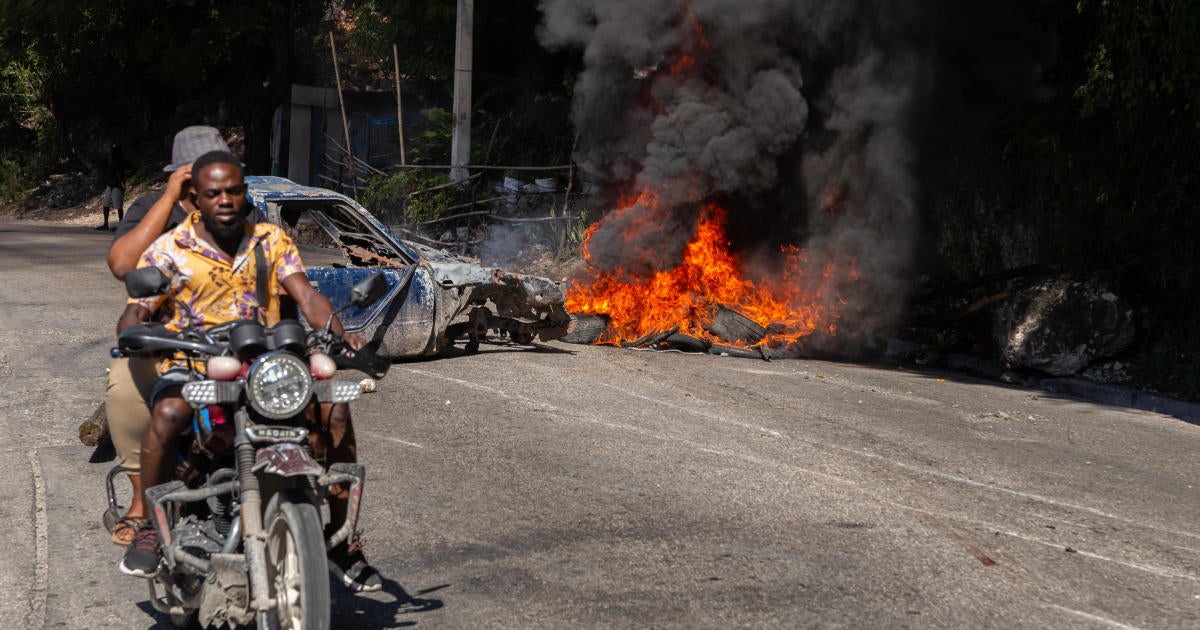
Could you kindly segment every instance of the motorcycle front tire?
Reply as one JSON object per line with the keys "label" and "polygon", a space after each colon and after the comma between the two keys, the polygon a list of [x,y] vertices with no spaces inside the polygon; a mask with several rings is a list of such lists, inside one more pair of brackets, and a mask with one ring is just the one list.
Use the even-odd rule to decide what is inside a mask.
{"label": "motorcycle front tire", "polygon": [[289,490],[276,494],[269,503],[264,522],[267,535],[267,573],[272,597],[276,599],[276,605],[270,616],[270,629],[325,630],[330,627],[330,592],[324,535],[318,508],[301,492]]}

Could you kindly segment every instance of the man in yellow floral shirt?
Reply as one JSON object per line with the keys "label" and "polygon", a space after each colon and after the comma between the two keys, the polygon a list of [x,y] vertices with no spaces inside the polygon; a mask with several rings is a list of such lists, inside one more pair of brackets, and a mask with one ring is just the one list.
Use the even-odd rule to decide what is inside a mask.
{"label": "man in yellow floral shirt", "polygon": [[[310,286],[295,244],[279,227],[266,223],[252,224],[245,220],[249,205],[241,167],[234,155],[216,150],[199,157],[192,166],[194,212],[182,224],[156,239],[141,257],[138,267],[155,266],[170,279],[170,293],[185,309],[165,296],[130,300],[118,324],[118,333],[133,324],[147,321],[162,307],[168,330],[179,331],[191,324],[202,329],[241,319],[254,319],[271,326],[280,320],[280,293],[291,296],[308,322],[326,322],[333,313],[331,302]],[[181,396],[182,385],[196,377],[184,364],[166,361],[151,395],[152,419],[141,445],[142,485],[148,489],[168,480],[179,449],[176,437],[192,418],[192,408]],[[356,445],[347,405],[322,405],[318,435],[330,463],[356,461]],[[367,564],[359,546],[352,549],[344,543],[330,552],[330,569],[354,590],[377,590],[383,585],[379,574]],[[150,524],[142,524],[120,566],[125,574],[147,577],[156,572],[160,557],[158,533]],[[346,495],[330,489],[330,528],[340,527],[346,516]],[[257,251],[263,254],[268,272],[265,295],[257,295]],[[349,333],[343,337],[355,349],[361,348],[364,339]],[[331,327],[336,333],[344,330],[335,316]]]}

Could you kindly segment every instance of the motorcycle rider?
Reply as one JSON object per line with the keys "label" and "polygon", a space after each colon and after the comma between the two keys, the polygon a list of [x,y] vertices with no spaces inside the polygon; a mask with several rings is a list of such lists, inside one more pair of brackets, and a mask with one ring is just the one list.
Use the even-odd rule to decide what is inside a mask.
{"label": "motorcycle rider", "polygon": [[[296,245],[280,228],[268,223],[252,224],[246,220],[248,205],[242,169],[237,159],[227,152],[209,152],[196,160],[191,169],[192,184],[191,199],[197,209],[180,225],[158,238],[145,252],[137,266],[155,266],[170,279],[171,294],[191,312],[186,312],[164,296],[130,300],[118,324],[118,332],[135,323],[147,322],[158,309],[165,311],[167,329],[178,332],[191,323],[201,329],[240,319],[258,319],[268,326],[279,322],[281,295],[291,296],[308,322],[325,322],[334,311],[330,301],[309,285]],[[181,396],[182,385],[197,376],[181,361],[166,359],[160,367],[160,377],[151,394],[152,418],[141,444],[143,489],[168,481],[177,456],[178,436],[192,416],[192,408]],[[356,446],[348,405],[321,405],[313,412],[320,425],[315,428],[314,452],[319,456],[324,451],[328,463],[356,461]],[[353,543],[343,543],[329,552],[329,569],[351,588],[358,591],[381,589],[383,579],[366,561],[356,536]],[[141,526],[120,565],[123,573],[144,577],[154,575],[161,557],[158,532],[151,524]],[[347,518],[347,488],[330,488],[330,529],[338,529]],[[265,256],[269,273],[266,296],[256,296],[256,251]],[[345,341],[357,350],[365,341],[355,334],[345,334]],[[334,316],[331,330],[342,334],[341,322]]]}

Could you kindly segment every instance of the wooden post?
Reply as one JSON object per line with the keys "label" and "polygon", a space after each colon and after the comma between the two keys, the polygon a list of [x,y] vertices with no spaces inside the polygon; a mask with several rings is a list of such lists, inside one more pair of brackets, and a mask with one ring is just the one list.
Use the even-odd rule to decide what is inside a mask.
{"label": "wooden post", "polygon": [[470,176],[466,166],[470,163],[471,131],[473,44],[473,14],[474,0],[457,0],[457,23],[453,107],[453,119],[454,123],[451,152],[451,179],[457,181]]}
{"label": "wooden post", "polygon": [[562,228],[557,249],[554,257],[556,262],[560,260],[563,250],[564,250],[568,232],[571,228],[570,222],[565,219],[568,216],[570,197],[573,187],[574,169],[575,165],[574,158],[578,144],[579,136],[577,133],[574,138],[570,158],[570,164],[568,170],[568,180],[565,192],[561,215],[564,219],[562,223]]}
{"label": "wooden post", "polygon": [[347,116],[342,91],[333,34],[334,33],[330,32],[331,51],[339,100],[339,103],[344,130],[346,144],[345,151],[346,163],[348,167],[353,195],[356,199],[357,195],[357,181]]}
{"label": "wooden post", "polygon": [[398,61],[398,47],[393,43],[393,50],[395,69],[396,97],[397,103],[397,115],[398,131],[400,148],[401,166],[406,165],[405,141],[404,136],[403,127],[401,89],[401,82]]}

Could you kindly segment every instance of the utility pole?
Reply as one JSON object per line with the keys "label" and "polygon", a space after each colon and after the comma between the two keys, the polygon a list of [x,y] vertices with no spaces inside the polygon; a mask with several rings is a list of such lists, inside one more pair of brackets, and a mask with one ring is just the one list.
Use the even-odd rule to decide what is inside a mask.
{"label": "utility pole", "polygon": [[457,26],[455,64],[453,106],[453,118],[454,124],[451,151],[451,180],[456,181],[463,180],[469,176],[468,170],[464,167],[470,163],[471,145],[471,131],[473,44],[473,20],[474,0],[457,0]]}
{"label": "utility pole", "polygon": [[401,165],[406,165],[405,144],[403,125],[403,114],[401,94],[401,83],[399,66],[398,61],[398,48],[396,44],[393,44],[393,55],[395,67],[396,100],[397,104],[397,121],[399,142]]}

